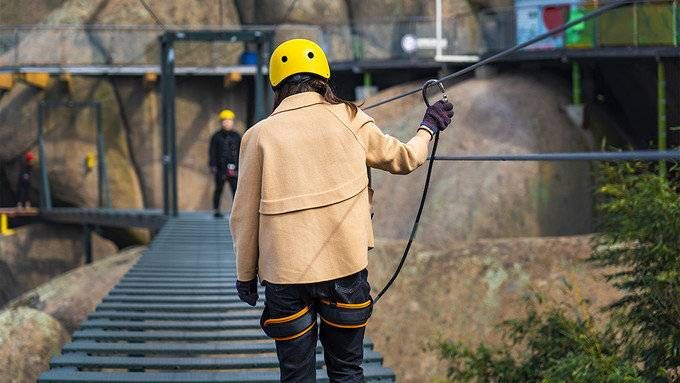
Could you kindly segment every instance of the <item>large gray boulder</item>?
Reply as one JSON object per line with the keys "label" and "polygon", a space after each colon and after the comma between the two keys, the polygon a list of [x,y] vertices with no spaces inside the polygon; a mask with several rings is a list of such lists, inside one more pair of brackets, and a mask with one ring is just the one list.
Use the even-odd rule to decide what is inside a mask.
{"label": "large gray boulder", "polygon": [[[420,35],[418,23],[411,22],[411,18],[422,15],[424,7],[423,2],[419,0],[379,0],[373,1],[349,0],[355,37],[355,50],[359,59],[385,59],[405,55],[400,46],[403,35],[408,34]],[[432,29],[429,36],[422,37],[433,37],[434,29]],[[425,23],[429,26],[435,24]]]}
{"label": "large gray boulder", "polygon": [[18,307],[0,312],[0,376],[5,382],[20,383],[34,383],[40,373],[49,368],[49,360],[58,354],[61,347],[69,338],[69,334],[59,322],[48,314],[26,307]]}
{"label": "large gray boulder", "polygon": [[[434,244],[461,239],[578,234],[593,230],[593,183],[590,164],[580,162],[438,162],[434,168],[430,192],[418,233],[418,240]],[[589,133],[571,124],[562,107],[568,103],[568,89],[554,78],[517,74],[485,79],[471,79],[449,87],[448,94],[456,108],[452,126],[441,135],[438,155],[575,151],[591,150]],[[416,212],[426,170],[424,166],[409,176],[387,176],[384,172],[374,171],[376,235],[391,238],[407,238]],[[421,120],[425,109],[422,99],[418,94],[369,111],[383,130],[404,140],[411,137]],[[382,92],[373,99],[382,99],[421,84],[411,83]]]}
{"label": "large gray boulder", "polygon": [[137,260],[142,248],[135,248],[72,271],[54,279],[10,302],[0,313],[0,375],[4,381],[16,383],[34,383],[39,374],[49,368],[49,360],[58,354],[61,348],[69,339],[69,333],[73,332],[108,292],[112,288]]}
{"label": "large gray boulder", "polygon": [[[52,199],[70,205],[85,207],[96,207],[98,202],[97,187],[98,175],[96,171],[85,171],[84,163],[88,154],[97,152],[95,115],[92,108],[54,107],[47,110],[45,120],[45,153]],[[141,191],[129,151],[127,127],[122,117],[115,88],[109,80],[77,76],[72,79],[70,93],[73,98],[79,100],[92,100],[101,102],[102,116],[102,128],[106,149],[106,167],[113,208],[139,208],[143,207]],[[9,180],[15,180],[21,167],[21,155],[27,148],[37,153],[37,119],[38,105],[43,98],[54,99],[61,96],[56,86],[46,91],[38,91],[19,83],[0,101],[0,119],[11,122],[0,126],[0,136],[8,139],[2,143],[13,149],[8,150],[14,159],[7,170]],[[34,185],[38,185],[39,171],[35,170]]]}
{"label": "large gray boulder", "polygon": [[[79,226],[34,224],[16,228],[16,233],[11,236],[0,237],[0,307],[8,301],[29,290],[83,264],[84,260],[83,231]],[[93,254],[94,260],[102,259],[116,252],[117,248],[112,242],[102,238],[98,234],[93,234]]]}
{"label": "large gray boulder", "polygon": [[242,21],[247,24],[258,25],[274,25],[276,29],[274,44],[277,45],[286,40],[296,38],[305,38],[315,41],[321,45],[330,60],[335,61],[343,61],[351,59],[350,9],[345,1],[290,0],[281,1],[277,0],[237,0],[238,6]]}
{"label": "large gray boulder", "polygon": [[39,89],[30,86],[20,82],[16,84],[12,89],[4,94],[0,99],[0,160],[7,161],[16,158],[22,157],[22,154],[33,148],[37,141],[38,117],[38,104],[45,98],[45,93]]}
{"label": "large gray boulder", "polygon": [[[17,47],[0,56],[0,63],[10,64],[17,54],[22,63],[27,64],[62,63],[65,59],[70,64],[152,64],[158,62],[159,52],[158,31],[141,29],[124,32],[95,28],[86,28],[82,30],[57,30],[36,28],[24,34]],[[125,25],[200,26],[225,26],[238,27],[240,23],[237,9],[232,0],[179,0],[175,1],[149,0],[145,2],[124,0],[99,0],[91,1],[67,0],[57,4],[36,24],[51,25]],[[181,43],[177,45],[177,65],[227,65],[237,63],[242,49],[242,44]]]}
{"label": "large gray boulder", "polygon": [[52,279],[32,290],[28,291],[7,304],[6,309],[26,306],[43,311],[59,321],[69,333],[75,332],[79,325],[121,278],[138,259],[144,247],[136,247],[99,259],[91,264],[76,268]]}

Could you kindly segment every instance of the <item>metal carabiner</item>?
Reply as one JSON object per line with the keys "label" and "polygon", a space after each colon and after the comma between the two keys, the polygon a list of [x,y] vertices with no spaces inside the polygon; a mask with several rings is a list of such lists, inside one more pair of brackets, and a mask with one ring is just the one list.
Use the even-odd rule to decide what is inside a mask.
{"label": "metal carabiner", "polygon": [[442,98],[444,101],[448,101],[448,98],[445,87],[441,81],[437,79],[431,79],[427,81],[423,84],[422,91],[422,95],[425,103],[428,108],[430,105],[427,95],[427,89],[431,86],[437,84],[442,94]]}

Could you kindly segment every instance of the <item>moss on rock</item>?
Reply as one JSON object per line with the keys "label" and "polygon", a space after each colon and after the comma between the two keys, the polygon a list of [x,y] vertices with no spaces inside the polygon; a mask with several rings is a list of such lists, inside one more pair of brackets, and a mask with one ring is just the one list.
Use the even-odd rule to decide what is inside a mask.
{"label": "moss on rock", "polygon": [[58,353],[61,347],[69,338],[68,333],[60,323],[50,315],[37,310],[25,307],[15,307],[0,312],[0,375],[4,381],[15,383],[22,383],[35,382],[39,374],[49,368],[49,360]]}

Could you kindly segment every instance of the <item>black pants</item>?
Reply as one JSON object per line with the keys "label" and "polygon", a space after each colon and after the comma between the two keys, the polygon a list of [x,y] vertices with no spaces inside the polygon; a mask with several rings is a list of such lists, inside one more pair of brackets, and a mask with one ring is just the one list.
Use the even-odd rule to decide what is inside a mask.
{"label": "black pants", "polygon": [[224,188],[224,184],[228,181],[233,195],[235,194],[237,185],[237,177],[228,177],[223,175],[224,171],[218,171],[218,173],[215,177],[215,190],[213,196],[213,208],[216,212],[219,208],[221,196]]}
{"label": "black pants", "polygon": [[[364,382],[362,365],[363,357],[363,342],[365,327],[353,328],[340,328],[329,325],[325,321],[320,321],[318,331],[316,326],[300,337],[285,341],[275,341],[280,366],[281,382],[315,382],[317,365],[316,360],[316,345],[319,338],[323,347],[326,369],[331,382],[346,383]],[[274,284],[265,282],[265,309],[263,313],[263,320],[290,316],[311,305],[316,306],[320,305],[322,300],[344,303],[359,304],[371,300],[369,284],[367,280],[367,269],[352,275],[335,280],[306,284]]]}
{"label": "black pants", "polygon": [[29,197],[30,189],[31,185],[30,182],[24,182],[20,181],[17,185],[17,203],[19,203],[23,204],[27,202],[29,202],[30,198]]}

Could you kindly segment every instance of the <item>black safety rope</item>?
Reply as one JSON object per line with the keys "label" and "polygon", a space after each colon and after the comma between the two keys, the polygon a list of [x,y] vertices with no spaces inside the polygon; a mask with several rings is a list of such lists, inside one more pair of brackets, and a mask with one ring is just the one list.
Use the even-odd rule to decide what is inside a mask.
{"label": "black safety rope", "polygon": [[[390,287],[398,276],[405,262],[417,232],[419,223],[425,203],[429,187],[434,161],[430,160],[428,165],[426,179],[417,214],[412,228],[411,233],[403,254],[397,267],[391,278],[374,299],[376,303]],[[439,86],[443,94],[443,98],[446,102],[447,98],[443,84],[438,80],[433,79],[426,82],[422,89],[422,94],[425,104],[429,107],[430,105],[426,93],[429,86],[436,84]],[[434,140],[431,154],[431,158],[435,156],[439,138],[439,130],[434,135]]]}
{"label": "black safety rope", "polygon": [[[375,103],[364,108],[366,110],[374,108],[416,93],[421,92],[427,107],[429,103],[426,92],[428,88],[433,85],[438,85],[443,94],[443,99],[447,98],[443,83],[448,80],[456,78],[468,73],[482,66],[495,61],[501,58],[554,35],[562,32],[571,27],[598,16],[610,10],[617,8],[626,4],[638,2],[640,0],[618,0],[562,25],[547,32],[489,57],[456,72],[438,79],[427,80],[421,88],[408,91]],[[439,139],[439,131],[434,135],[434,141],[431,152],[424,186],[417,214],[407,243],[399,263],[394,273],[387,283],[374,299],[376,304],[391,286],[398,276],[406,260],[416,235],[421,216],[423,211],[429,187],[433,166],[435,160],[444,160],[455,159],[450,156],[440,158],[436,157],[436,151]]]}

